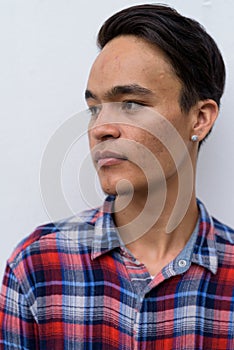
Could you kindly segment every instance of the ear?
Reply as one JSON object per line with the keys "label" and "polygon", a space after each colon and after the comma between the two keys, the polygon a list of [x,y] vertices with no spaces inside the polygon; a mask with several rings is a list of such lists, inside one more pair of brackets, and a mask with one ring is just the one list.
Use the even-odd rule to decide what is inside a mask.
{"label": "ear", "polygon": [[196,114],[194,122],[193,127],[192,133],[198,136],[199,140],[199,141],[203,140],[212,128],[214,124],[219,112],[219,108],[217,104],[214,100],[210,99],[206,99],[208,100],[204,100],[198,101],[198,102],[196,106]]}

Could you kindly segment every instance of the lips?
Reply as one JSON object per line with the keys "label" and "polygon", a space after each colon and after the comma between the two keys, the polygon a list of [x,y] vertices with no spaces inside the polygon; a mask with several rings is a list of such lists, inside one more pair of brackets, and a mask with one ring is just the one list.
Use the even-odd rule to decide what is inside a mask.
{"label": "lips", "polygon": [[122,154],[116,152],[108,151],[98,151],[94,153],[94,158],[93,156],[94,161],[98,164],[99,167],[106,166],[116,165],[121,163],[123,161],[127,160],[127,157]]}

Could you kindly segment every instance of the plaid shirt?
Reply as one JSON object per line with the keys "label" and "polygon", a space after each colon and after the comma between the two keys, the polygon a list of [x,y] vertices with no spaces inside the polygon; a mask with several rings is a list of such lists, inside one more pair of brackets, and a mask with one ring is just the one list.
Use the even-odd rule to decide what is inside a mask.
{"label": "plaid shirt", "polygon": [[120,350],[189,349],[221,350],[234,348],[234,231],[209,216],[203,204],[198,201],[200,212],[198,229],[191,237],[184,250],[153,279],[151,277],[143,264],[136,260],[121,244],[108,209],[114,199],[108,197],[102,209],[89,210],[76,217],[63,222],[41,226],[18,246],[9,260],[6,268],[0,300],[0,349],[48,349],[52,350],[69,349]]}

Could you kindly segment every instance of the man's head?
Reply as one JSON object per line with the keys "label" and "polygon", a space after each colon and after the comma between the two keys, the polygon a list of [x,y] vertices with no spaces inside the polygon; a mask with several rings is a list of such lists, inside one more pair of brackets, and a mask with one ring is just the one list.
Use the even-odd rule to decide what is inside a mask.
{"label": "man's head", "polygon": [[223,60],[219,50],[215,42],[199,23],[194,20],[185,17],[181,15],[173,9],[167,6],[150,4],[134,6],[123,10],[115,14],[108,19],[101,28],[98,35],[98,44],[101,49],[110,41],[118,36],[127,35],[132,35],[145,40],[159,48],[164,52],[175,72],[182,84],[182,89],[180,97],[181,111],[188,112],[195,103],[200,100],[213,99],[219,106],[225,83],[225,68]]}
{"label": "man's head", "polygon": [[[108,193],[115,193],[117,184],[123,179],[127,180],[138,193],[147,193],[149,182],[160,189],[164,180],[172,185],[176,192],[178,171],[184,174],[185,168],[190,169],[191,163],[195,174],[198,144],[190,139],[196,133],[200,142],[204,139],[212,127],[217,116],[224,83],[224,65],[216,44],[196,22],[186,19],[168,7],[153,5],[141,5],[124,10],[108,19],[101,29],[98,38],[99,45],[102,49],[96,59],[91,69],[87,85],[86,98],[92,116],[89,132],[90,145],[103,189]],[[157,163],[155,170],[152,163]],[[190,35],[192,39],[185,39]]]}

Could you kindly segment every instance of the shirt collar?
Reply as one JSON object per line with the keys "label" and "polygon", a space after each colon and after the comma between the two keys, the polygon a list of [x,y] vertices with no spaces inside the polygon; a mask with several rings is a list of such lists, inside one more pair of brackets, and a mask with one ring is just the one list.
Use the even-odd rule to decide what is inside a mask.
{"label": "shirt collar", "polygon": [[102,207],[100,208],[94,224],[94,237],[93,241],[92,248],[91,258],[94,259],[107,252],[118,247],[120,247],[121,243],[121,239],[118,233],[118,231],[115,225],[111,214],[113,210],[113,206],[115,198],[115,196],[108,196],[105,201]]}
{"label": "shirt collar", "polygon": [[[197,232],[192,235],[190,241],[179,255],[175,260],[181,259],[185,254],[190,261],[189,266],[184,267],[186,271],[190,265],[192,262],[208,269],[214,274],[217,272],[218,260],[216,249],[214,224],[212,218],[207,211],[204,205],[201,201],[197,200],[197,203],[200,213],[198,228]],[[119,235],[111,214],[112,212],[115,196],[108,196],[95,219],[94,226],[94,237],[92,247],[91,259],[94,259],[116,248],[120,247],[123,243]]]}
{"label": "shirt collar", "polygon": [[214,275],[217,271],[218,265],[218,257],[216,248],[216,244],[215,229],[213,219],[209,214],[204,205],[201,201],[197,200],[198,208],[199,206],[200,216],[199,229],[197,239],[194,248],[193,252],[192,261],[193,262],[210,270]]}

